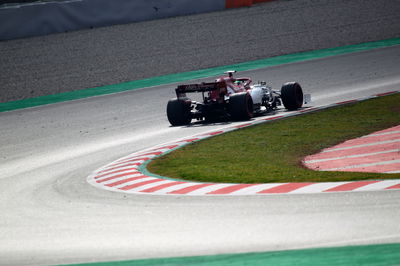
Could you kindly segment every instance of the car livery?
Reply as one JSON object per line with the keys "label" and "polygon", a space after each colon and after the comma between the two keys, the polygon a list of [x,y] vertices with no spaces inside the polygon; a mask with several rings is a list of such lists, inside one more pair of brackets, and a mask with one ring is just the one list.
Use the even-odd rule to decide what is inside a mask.
{"label": "car livery", "polygon": [[[252,85],[252,81],[249,77],[235,78],[232,75],[237,71],[227,71],[225,76],[218,78],[213,82],[194,84],[188,84],[180,85],[175,89],[176,97],[170,100],[167,105],[167,116],[169,121],[172,126],[176,126],[189,125],[193,119],[209,121],[214,121],[223,119],[240,121],[250,119],[255,115],[266,113],[274,110],[283,103],[284,107],[289,110],[296,110],[302,107],[303,103],[309,101],[311,96],[308,94],[304,96],[302,88],[298,82],[288,82],[283,84],[280,91],[273,90],[266,82],[262,81]],[[202,101],[193,101],[186,95],[189,93],[196,93],[202,93]]]}

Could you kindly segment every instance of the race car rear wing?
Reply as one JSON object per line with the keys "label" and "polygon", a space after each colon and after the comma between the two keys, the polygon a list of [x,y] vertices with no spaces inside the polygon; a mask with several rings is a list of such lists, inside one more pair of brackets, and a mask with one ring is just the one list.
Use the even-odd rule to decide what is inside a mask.
{"label": "race car rear wing", "polygon": [[199,92],[203,92],[201,93],[208,92],[218,90],[226,87],[226,83],[224,82],[210,82],[212,83],[208,83],[192,84],[180,85],[175,89],[178,100],[180,98],[186,97],[186,93]]}

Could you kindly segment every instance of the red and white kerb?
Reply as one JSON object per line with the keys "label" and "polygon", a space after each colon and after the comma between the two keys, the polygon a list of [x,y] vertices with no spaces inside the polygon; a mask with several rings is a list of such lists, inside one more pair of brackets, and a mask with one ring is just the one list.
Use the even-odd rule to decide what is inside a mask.
{"label": "red and white kerb", "polygon": [[[190,195],[194,196],[217,195],[256,195],[310,193],[356,191],[371,191],[400,189],[400,180],[374,180],[347,182],[297,183],[236,184],[228,183],[204,183],[176,180],[158,176],[153,176],[145,170],[145,164],[156,157],[192,142],[249,126],[291,116],[318,110],[346,103],[337,103],[327,106],[310,108],[282,115],[269,117],[263,117],[242,124],[195,136],[188,139],[184,139],[130,155],[113,162],[95,171],[87,178],[88,182],[98,188],[118,192],[149,195]],[[400,125],[389,129],[377,132],[360,138],[347,141],[339,145],[326,149],[315,155],[307,156],[303,162],[305,166],[313,170],[332,171],[346,171],[400,173]],[[357,100],[358,101],[381,96],[377,95]]]}

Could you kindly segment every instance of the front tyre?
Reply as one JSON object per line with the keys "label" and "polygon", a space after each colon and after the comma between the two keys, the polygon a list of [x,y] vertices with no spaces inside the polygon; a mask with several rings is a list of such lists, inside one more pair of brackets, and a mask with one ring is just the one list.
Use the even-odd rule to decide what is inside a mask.
{"label": "front tyre", "polygon": [[233,120],[241,121],[242,120],[248,120],[252,118],[253,116],[253,101],[251,95],[247,92],[240,92],[242,93],[237,93],[230,96],[229,101],[229,112]]}
{"label": "front tyre", "polygon": [[296,110],[302,107],[303,103],[303,92],[301,86],[296,82],[288,82],[283,85],[281,89],[281,97],[284,107],[289,110]]}
{"label": "front tyre", "polygon": [[178,126],[187,125],[191,123],[191,103],[190,99],[177,99],[176,98],[169,100],[169,101],[167,105],[167,116],[169,121],[172,126]]}

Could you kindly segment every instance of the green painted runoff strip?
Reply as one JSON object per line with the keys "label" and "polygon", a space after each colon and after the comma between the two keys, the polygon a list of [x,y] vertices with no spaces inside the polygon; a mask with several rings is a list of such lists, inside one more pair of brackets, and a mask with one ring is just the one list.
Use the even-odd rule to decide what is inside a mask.
{"label": "green painted runoff strip", "polygon": [[208,77],[219,75],[227,69],[234,69],[238,71],[245,71],[284,64],[310,60],[351,53],[386,47],[394,46],[400,44],[400,38],[394,38],[385,40],[333,48],[311,51],[279,56],[231,65],[217,67],[194,71],[166,75],[145,79],[104,86],[50,95],[2,103],[0,103],[0,112],[32,107],[80,99],[89,97],[109,94],[149,87]]}
{"label": "green painted runoff strip", "polygon": [[269,265],[280,266],[290,266],[294,265],[301,266],[317,265],[321,266],[328,265],[362,265],[366,266],[395,265],[400,265],[400,244],[383,244],[379,245],[357,246],[326,248],[321,248],[298,250],[281,251],[257,253],[234,254],[226,255],[202,256],[174,258],[152,259],[95,263],[83,264],[76,264],[74,265],[115,266],[151,266],[160,265],[167,266],[178,265],[199,266],[203,265],[212,266],[223,266],[227,265],[232,266],[246,265],[259,266]]}

